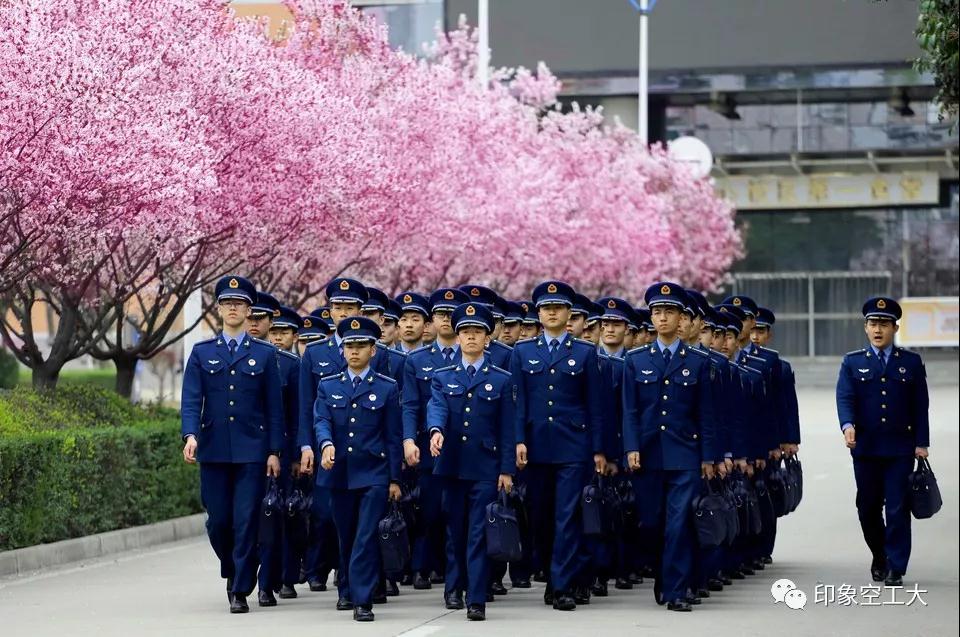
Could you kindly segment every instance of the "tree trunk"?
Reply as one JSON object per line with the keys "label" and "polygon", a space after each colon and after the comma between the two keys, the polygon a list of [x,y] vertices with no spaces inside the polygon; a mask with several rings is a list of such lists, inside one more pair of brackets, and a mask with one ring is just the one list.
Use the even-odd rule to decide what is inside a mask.
{"label": "tree trunk", "polygon": [[32,385],[34,390],[39,391],[51,391],[55,389],[58,381],[62,365],[57,365],[44,364],[33,367],[32,371]]}
{"label": "tree trunk", "polygon": [[119,395],[129,399],[131,398],[135,376],[136,366],[139,359],[135,356],[131,356],[124,353],[120,353],[112,359],[115,365],[116,371],[116,379],[115,390]]}

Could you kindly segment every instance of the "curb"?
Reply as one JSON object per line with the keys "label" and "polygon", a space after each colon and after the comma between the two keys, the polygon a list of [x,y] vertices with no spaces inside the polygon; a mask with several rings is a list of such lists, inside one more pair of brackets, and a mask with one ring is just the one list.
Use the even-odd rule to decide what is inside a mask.
{"label": "curb", "polygon": [[205,533],[206,514],[202,513],[147,525],[112,531],[51,543],[0,552],[0,577],[23,575],[56,566],[89,560],[132,550],[141,549],[199,536]]}

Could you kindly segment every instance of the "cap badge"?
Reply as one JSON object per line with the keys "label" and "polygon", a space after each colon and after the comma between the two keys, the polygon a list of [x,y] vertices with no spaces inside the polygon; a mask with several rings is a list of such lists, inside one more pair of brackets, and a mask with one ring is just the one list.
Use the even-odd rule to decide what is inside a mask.
{"label": "cap badge", "polygon": [[272,313],[273,317],[280,317],[281,313],[279,309],[274,309]]}
{"label": "cap badge", "polygon": [[612,299],[607,301],[607,307],[611,309],[615,309],[616,307],[616,302]]}
{"label": "cap badge", "polygon": [[671,293],[671,289],[669,285],[663,285],[660,290],[661,294],[664,295],[668,295]]}
{"label": "cap badge", "polygon": [[361,325],[359,321],[355,319],[350,323],[350,328],[355,330],[360,329]]}
{"label": "cap badge", "polygon": [[881,299],[876,300],[876,307],[881,310],[886,308],[886,304],[885,300]]}
{"label": "cap badge", "polygon": [[552,283],[547,286],[547,292],[551,294],[553,294],[557,292],[557,286]]}
{"label": "cap badge", "polygon": [[404,303],[408,304],[412,302],[412,299],[411,295],[407,294],[403,296],[403,303]]}
{"label": "cap badge", "polygon": [[474,287],[475,288],[472,288],[470,293],[472,297],[473,296],[476,297],[480,296],[480,292],[479,289]]}
{"label": "cap badge", "polygon": [[454,294],[452,291],[448,290],[444,295],[444,299],[449,301],[454,299]]}
{"label": "cap badge", "polygon": [[349,290],[350,289],[350,285],[348,281],[346,280],[342,280],[339,285],[340,290],[345,291]]}
{"label": "cap badge", "polygon": [[303,326],[306,328],[311,328],[312,326],[312,321],[309,319],[304,319],[303,322]]}
{"label": "cap badge", "polygon": [[324,319],[326,319],[330,317],[330,313],[329,310],[323,310],[321,313],[321,317]]}
{"label": "cap badge", "polygon": [[525,313],[529,311],[529,308],[527,303],[521,303],[521,306],[523,310]]}
{"label": "cap badge", "polygon": [[472,305],[468,305],[465,310],[465,314],[468,316],[474,316],[476,312],[475,307]]}
{"label": "cap badge", "polygon": [[734,306],[740,306],[742,303],[741,299],[739,297],[735,297],[732,302]]}
{"label": "cap badge", "polygon": [[233,278],[231,278],[228,283],[229,287],[232,289],[236,289],[239,287],[239,283],[237,279]]}

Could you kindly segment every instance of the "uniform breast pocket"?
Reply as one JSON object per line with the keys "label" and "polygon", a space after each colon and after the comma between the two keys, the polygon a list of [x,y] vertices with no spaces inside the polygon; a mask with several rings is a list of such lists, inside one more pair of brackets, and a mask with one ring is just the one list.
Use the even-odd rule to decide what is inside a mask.
{"label": "uniform breast pocket", "polygon": [[560,362],[557,366],[560,372],[569,376],[576,376],[582,374],[585,370],[585,361],[572,358],[570,358]]}
{"label": "uniform breast pocket", "polygon": [[638,389],[643,390],[655,390],[659,385],[661,381],[660,373],[656,369],[639,367],[635,372],[634,381]]}
{"label": "uniform breast pocket", "polygon": [[259,361],[253,358],[250,358],[237,363],[236,368],[239,372],[241,377],[245,379],[248,384],[253,383],[259,383],[263,378],[264,373],[266,369],[266,365],[265,361]]}
{"label": "uniform breast pocket", "polygon": [[857,383],[864,383],[875,380],[875,372],[871,369],[865,369],[859,368],[854,370],[854,377]]}
{"label": "uniform breast pocket", "polygon": [[679,389],[687,388],[694,389],[698,382],[696,370],[685,368],[673,374],[671,381],[674,386]]}
{"label": "uniform breast pocket", "polygon": [[497,401],[501,395],[501,390],[492,386],[489,390],[484,387],[477,390],[477,395],[480,400],[490,403]]}
{"label": "uniform breast pocket", "polygon": [[372,392],[363,397],[360,402],[363,409],[375,412],[379,412],[383,410],[386,405],[386,395],[378,393]]}
{"label": "uniform breast pocket", "polygon": [[328,408],[332,410],[339,409],[345,409],[347,404],[346,396],[339,394],[335,394],[326,398],[325,403]]}
{"label": "uniform breast pocket", "polygon": [[545,366],[545,361],[536,359],[524,359],[521,363],[521,370],[524,375],[531,374],[538,374],[543,373]]}

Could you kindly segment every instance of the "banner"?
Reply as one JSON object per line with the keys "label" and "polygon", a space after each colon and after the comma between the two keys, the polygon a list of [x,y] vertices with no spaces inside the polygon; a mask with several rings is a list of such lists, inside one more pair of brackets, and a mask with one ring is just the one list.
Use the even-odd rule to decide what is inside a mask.
{"label": "banner", "polygon": [[896,340],[898,345],[906,347],[960,347],[960,300],[956,297],[909,297],[899,300],[903,313]]}

